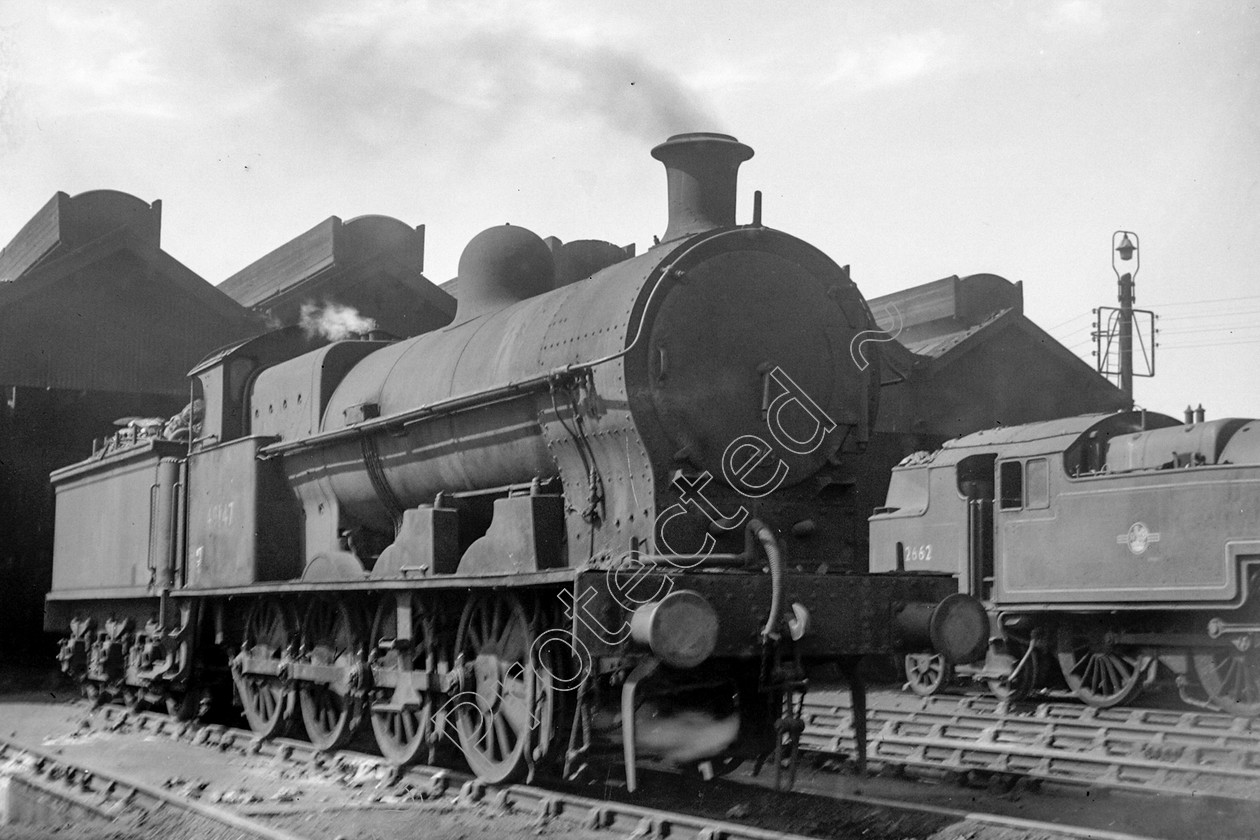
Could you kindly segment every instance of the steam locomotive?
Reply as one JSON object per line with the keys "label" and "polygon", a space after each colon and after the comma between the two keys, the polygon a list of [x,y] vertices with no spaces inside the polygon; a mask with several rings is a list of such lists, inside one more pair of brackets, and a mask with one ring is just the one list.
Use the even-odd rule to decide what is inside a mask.
{"label": "steam locomotive", "polygon": [[[1260,420],[1233,418],[1180,423],[1168,416],[1142,411],[1089,415],[979,432],[947,442],[938,452],[910,456],[893,472],[887,502],[870,520],[872,569],[958,571],[963,589],[985,600],[993,617],[993,642],[983,666],[966,672],[1004,698],[1060,683],[1090,706],[1105,708],[1131,701],[1161,673],[1173,676],[1184,700],[1241,716],[1260,716],[1260,424]],[[950,680],[950,666],[932,654],[913,652],[905,656],[910,687],[922,695],[937,692]],[[1196,694],[1192,672],[1203,694]]]}
{"label": "steam locomotive", "polygon": [[504,225],[476,235],[459,260],[458,307],[451,324],[402,341],[374,336],[328,343],[288,327],[221,349],[191,371],[202,417],[183,443],[141,435],[52,474],[57,499],[53,590],[47,601],[47,626],[69,631],[59,653],[63,668],[96,695],[167,704],[176,714],[194,715],[229,684],[254,732],[267,738],[299,722],[322,750],[343,746],[366,717],[384,756],[400,764],[432,757],[448,733],[477,775],[490,782],[518,778],[553,757],[573,773],[600,750],[621,750],[632,790],[637,760],[647,751],[715,773],[745,758],[788,763],[801,727],[800,704],[811,663],[838,662],[852,674],[857,658],[918,646],[962,662],[982,655],[988,627],[979,601],[958,594],[953,574],[866,574],[864,514],[845,502],[878,404],[871,313],[846,270],[806,242],[760,224],[735,224],[736,171],[753,150],[723,134],[676,135],[652,151],[667,169],[670,217],[660,242],[638,257],[603,241],[572,242],[555,251],[525,228]]}

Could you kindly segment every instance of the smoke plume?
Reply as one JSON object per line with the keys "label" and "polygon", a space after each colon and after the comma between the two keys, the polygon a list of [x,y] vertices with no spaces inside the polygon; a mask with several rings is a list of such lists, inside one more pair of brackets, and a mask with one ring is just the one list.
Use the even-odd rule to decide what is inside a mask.
{"label": "smoke plume", "polygon": [[310,302],[303,303],[301,307],[300,323],[307,337],[321,336],[331,341],[341,340],[354,335],[367,333],[375,329],[377,325],[376,320],[362,316],[355,308],[325,301],[321,305]]}
{"label": "smoke plume", "polygon": [[543,15],[504,8],[497,14],[476,14],[468,9],[386,2],[374,4],[352,14],[340,3],[314,2],[300,15],[266,4],[249,4],[236,15],[208,19],[196,32],[213,47],[190,45],[213,69],[214,78],[230,79],[233,91],[250,90],[249,95],[236,95],[236,109],[257,109],[268,120],[316,128],[323,145],[343,144],[361,156],[365,150],[392,150],[417,141],[456,136],[469,143],[501,139],[512,128],[583,117],[653,144],[677,132],[721,129],[720,121],[673,67],[657,65],[606,33],[573,33],[542,22]]}

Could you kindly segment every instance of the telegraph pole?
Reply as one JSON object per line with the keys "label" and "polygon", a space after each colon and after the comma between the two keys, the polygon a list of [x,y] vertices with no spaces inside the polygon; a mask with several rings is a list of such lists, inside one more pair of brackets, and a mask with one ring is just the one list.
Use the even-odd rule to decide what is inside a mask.
{"label": "telegraph pole", "polygon": [[[1133,399],[1133,314],[1135,277],[1140,265],[1139,239],[1136,233],[1128,231],[1115,231],[1113,235],[1113,269],[1118,279],[1119,316],[1118,321],[1119,367],[1119,387],[1129,399]],[[1125,271],[1121,263],[1133,262],[1132,271]]]}
{"label": "telegraph pole", "polygon": [[[1137,233],[1117,229],[1112,235],[1111,254],[1113,270],[1117,276],[1119,307],[1104,306],[1094,309],[1095,320],[1091,336],[1095,342],[1096,369],[1103,376],[1116,378],[1117,385],[1129,400],[1133,401],[1133,377],[1150,377],[1155,375],[1156,326],[1154,312],[1135,309],[1135,279],[1140,263],[1140,253]],[[1135,369],[1134,358],[1135,342],[1142,353],[1142,366]]]}

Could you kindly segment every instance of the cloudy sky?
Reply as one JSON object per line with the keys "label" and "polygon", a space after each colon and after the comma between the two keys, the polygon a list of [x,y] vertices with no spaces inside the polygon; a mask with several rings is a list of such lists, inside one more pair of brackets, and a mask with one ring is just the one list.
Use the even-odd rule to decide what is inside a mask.
{"label": "cloudy sky", "polygon": [[664,227],[664,176],[648,150],[673,132],[712,129],[734,134],[757,151],[742,170],[740,219],[748,219],[753,189],[765,192],[764,222],[812,241],[845,265],[869,297],[954,274],[993,272],[1024,284],[1027,314],[1087,360],[1092,307],[1116,302],[1109,247],[1114,229],[1131,228],[1142,237],[1137,303],[1162,315],[1157,378],[1136,382],[1139,403],[1178,415],[1187,402],[1204,403],[1210,415],[1260,416],[1260,5],[1252,0],[1058,0],[943,2],[569,2],[454,3],[390,2],[14,2],[0,4],[0,240],[6,240],[56,192],[114,188],[163,203],[163,248],[214,284],[330,215],[388,214],[428,228],[428,275],[439,282],[453,275],[462,245],[486,226],[509,221],[561,239],[600,238],[646,246]]}

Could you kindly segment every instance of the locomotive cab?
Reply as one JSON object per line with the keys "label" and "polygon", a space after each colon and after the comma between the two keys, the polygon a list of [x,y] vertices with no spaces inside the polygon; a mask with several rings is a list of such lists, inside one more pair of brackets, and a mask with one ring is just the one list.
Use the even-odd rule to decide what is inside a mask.
{"label": "locomotive cab", "polygon": [[959,575],[960,590],[988,602],[992,598],[993,572],[993,520],[996,452],[968,453],[955,458],[949,451],[932,454],[918,453],[905,459],[892,473],[886,504],[877,509],[871,519],[871,570],[948,573]]}

